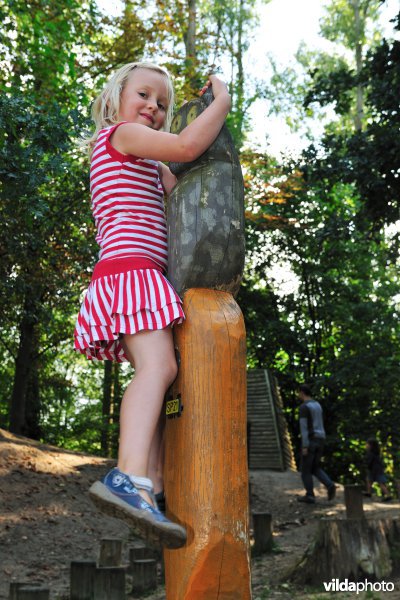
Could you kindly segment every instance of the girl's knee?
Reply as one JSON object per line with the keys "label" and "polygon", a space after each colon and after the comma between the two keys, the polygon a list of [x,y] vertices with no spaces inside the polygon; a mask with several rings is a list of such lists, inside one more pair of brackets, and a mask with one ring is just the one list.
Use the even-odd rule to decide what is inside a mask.
{"label": "girl's knee", "polygon": [[176,360],[174,356],[165,361],[165,362],[161,368],[161,370],[166,381],[168,386],[172,384],[174,380],[175,380],[178,373],[178,368]]}
{"label": "girl's knee", "polygon": [[147,373],[151,377],[155,377],[162,380],[167,388],[172,384],[176,377],[178,372],[178,368],[176,360],[174,356],[170,357],[165,355],[162,360],[158,361],[150,361],[146,364],[142,364],[142,370]]}

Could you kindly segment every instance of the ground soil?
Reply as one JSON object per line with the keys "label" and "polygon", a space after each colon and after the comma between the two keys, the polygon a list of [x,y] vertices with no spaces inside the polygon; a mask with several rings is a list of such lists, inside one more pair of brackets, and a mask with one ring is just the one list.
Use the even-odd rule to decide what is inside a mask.
{"label": "ground soil", "polygon": [[[71,560],[98,559],[100,539],[106,537],[118,537],[124,540],[124,562],[128,563],[128,550],[135,542],[126,526],[97,512],[88,498],[87,490],[91,483],[102,476],[113,463],[104,459],[71,452],[41,444],[0,430],[0,466],[1,484],[0,507],[0,599],[8,598],[9,583],[13,581],[41,582],[51,588],[51,600],[69,600],[69,572]],[[274,551],[252,560],[252,576],[253,600],[277,599],[284,600],[313,600],[355,598],[355,593],[327,593],[323,590],[298,588],[286,582],[284,574],[301,556],[313,538],[320,518],[344,514],[343,489],[339,486],[336,500],[328,503],[323,489],[317,489],[317,503],[313,506],[297,503],[297,496],[303,493],[298,472],[285,472],[257,471],[250,474],[252,495],[251,510],[269,512],[273,515],[274,538]],[[365,502],[366,514],[378,517],[399,516],[400,502],[383,503],[374,498]],[[388,593],[359,594],[357,598],[400,600],[400,581],[393,579],[397,591]],[[165,600],[165,594],[162,581],[154,593],[143,596],[148,600]]]}

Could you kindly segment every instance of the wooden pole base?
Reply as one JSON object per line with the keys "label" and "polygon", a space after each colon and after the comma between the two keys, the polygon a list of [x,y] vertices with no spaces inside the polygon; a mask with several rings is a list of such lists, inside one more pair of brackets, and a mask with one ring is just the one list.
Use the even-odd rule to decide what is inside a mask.
{"label": "wooden pole base", "polygon": [[188,290],[184,297],[184,308],[187,320],[182,326],[175,328],[176,343],[181,359],[179,374],[173,388],[173,398],[180,396],[183,409],[182,416],[167,419],[166,438],[165,488],[167,501],[167,515],[187,527],[188,539],[186,546],[178,550],[165,550],[166,596],[168,600],[246,600],[251,599],[248,509],[248,481],[246,433],[246,346],[244,322],[240,309],[230,293],[197,288]]}

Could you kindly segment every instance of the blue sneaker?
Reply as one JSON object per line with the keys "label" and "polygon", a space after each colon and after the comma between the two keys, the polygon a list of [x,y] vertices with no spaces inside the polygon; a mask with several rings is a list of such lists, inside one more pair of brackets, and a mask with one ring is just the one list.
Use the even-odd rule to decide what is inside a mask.
{"label": "blue sneaker", "polygon": [[[150,545],[156,546],[163,545],[170,549],[182,547],[186,541],[186,530],[181,526],[169,520],[157,509],[143,499],[138,490],[143,488],[152,495],[151,480],[131,477],[114,468],[104,477],[103,482],[97,481],[90,487],[89,494],[92,500],[100,510],[110,516],[124,520],[138,536],[144,539]],[[144,483],[141,482],[148,482],[148,486]]]}

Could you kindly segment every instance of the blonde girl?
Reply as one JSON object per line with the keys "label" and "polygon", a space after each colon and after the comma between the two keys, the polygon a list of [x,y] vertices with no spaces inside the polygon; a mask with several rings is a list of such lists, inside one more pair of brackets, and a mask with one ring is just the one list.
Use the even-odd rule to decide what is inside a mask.
{"label": "blonde girl", "polygon": [[96,265],[78,317],[75,332],[75,348],[90,359],[129,361],[135,369],[135,376],[126,389],[121,403],[118,464],[100,481],[94,483],[90,490],[91,499],[106,513],[124,520],[140,535],[148,541],[172,548],[182,546],[187,538],[184,527],[167,519],[157,506],[154,493],[162,490],[162,471],[157,463],[161,450],[161,429],[159,422],[164,395],[176,376],[177,372],[171,326],[184,320],[181,300],[165,276],[167,265],[167,233],[163,202],[177,181],[163,161],[190,162],[202,154],[218,135],[230,107],[230,98],[225,84],[213,74],[201,93],[211,84],[215,101],[177,136],[168,132],[173,106],[173,88],[169,74],[165,69],[151,63],[130,63],[119,69],[112,77],[92,106],[96,129],[89,143],[91,154],[90,178],[92,209],[97,231],[96,239],[100,247],[99,260]]}

